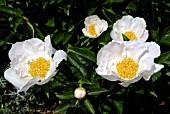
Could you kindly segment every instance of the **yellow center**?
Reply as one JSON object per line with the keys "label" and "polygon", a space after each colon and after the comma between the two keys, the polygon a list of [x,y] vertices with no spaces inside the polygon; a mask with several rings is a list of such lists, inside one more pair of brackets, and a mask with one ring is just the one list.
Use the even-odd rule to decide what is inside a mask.
{"label": "yellow center", "polygon": [[133,31],[128,31],[123,34],[131,40],[137,39],[137,37]]}
{"label": "yellow center", "polygon": [[97,36],[97,34],[95,28],[96,24],[91,24],[89,27],[88,33],[92,36]]}
{"label": "yellow center", "polygon": [[34,60],[29,63],[29,67],[28,71],[32,77],[39,76],[43,78],[47,75],[46,74],[48,71],[50,67],[50,61],[45,59],[46,58],[40,57]]}
{"label": "yellow center", "polygon": [[118,62],[116,66],[118,75],[122,78],[125,79],[125,78],[130,79],[134,78],[136,76],[136,72],[137,72],[139,66],[138,63],[131,58],[126,58],[122,60],[123,61]]}

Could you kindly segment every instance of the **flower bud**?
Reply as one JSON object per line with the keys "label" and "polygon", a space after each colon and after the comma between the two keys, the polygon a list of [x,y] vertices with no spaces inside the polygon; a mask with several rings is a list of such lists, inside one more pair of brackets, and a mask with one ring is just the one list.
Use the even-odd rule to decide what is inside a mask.
{"label": "flower bud", "polygon": [[86,93],[86,90],[82,87],[77,88],[74,92],[74,96],[78,99],[81,99],[85,97]]}

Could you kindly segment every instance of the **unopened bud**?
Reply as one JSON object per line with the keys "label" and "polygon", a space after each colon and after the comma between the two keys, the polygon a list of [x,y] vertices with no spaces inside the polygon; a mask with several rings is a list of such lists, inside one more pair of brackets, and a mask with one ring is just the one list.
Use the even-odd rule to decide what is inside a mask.
{"label": "unopened bud", "polygon": [[86,94],[86,90],[82,87],[77,88],[74,92],[74,96],[78,99],[83,99],[84,98]]}

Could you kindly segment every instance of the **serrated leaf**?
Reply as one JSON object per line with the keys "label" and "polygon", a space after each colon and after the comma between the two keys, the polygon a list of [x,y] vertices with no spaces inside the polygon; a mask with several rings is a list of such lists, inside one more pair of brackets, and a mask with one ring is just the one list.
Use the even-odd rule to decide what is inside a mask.
{"label": "serrated leaf", "polygon": [[105,88],[93,88],[88,90],[88,95],[98,95],[107,91]]}
{"label": "serrated leaf", "polygon": [[170,58],[170,51],[163,53],[156,59],[156,63],[160,64],[165,62],[166,61]]}
{"label": "serrated leaf", "polygon": [[122,114],[123,112],[123,101],[113,101],[113,102],[118,114]]}
{"label": "serrated leaf", "polygon": [[75,54],[77,54],[81,56],[94,62],[96,62],[96,57],[94,53],[94,52],[86,50],[82,48],[74,47],[70,45],[68,47],[68,53],[71,52]]}
{"label": "serrated leaf", "polygon": [[2,12],[6,13],[20,17],[22,17],[23,12],[22,11],[22,10],[9,7],[3,6],[0,7],[0,12]]}
{"label": "serrated leaf", "polygon": [[95,114],[95,111],[92,105],[88,99],[86,99],[85,101],[84,99],[84,104],[89,111],[93,114]]}
{"label": "serrated leaf", "polygon": [[68,54],[68,56],[67,57],[69,62],[73,65],[79,70],[81,71],[79,72],[81,72],[83,76],[87,76],[87,72],[85,68],[78,60],[76,56],[74,56],[74,57]]}
{"label": "serrated leaf", "polygon": [[67,100],[62,102],[61,102],[57,108],[56,108],[54,112],[57,113],[59,113],[60,111],[60,113],[67,110],[70,106],[71,105],[69,100]]}
{"label": "serrated leaf", "polygon": [[161,72],[156,72],[158,73],[154,73],[152,76],[152,82],[154,82],[160,78],[161,74]]}

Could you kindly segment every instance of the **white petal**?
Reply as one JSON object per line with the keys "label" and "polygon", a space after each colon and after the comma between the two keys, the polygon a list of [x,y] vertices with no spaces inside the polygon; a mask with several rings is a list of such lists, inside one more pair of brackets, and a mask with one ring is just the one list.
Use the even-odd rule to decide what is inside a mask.
{"label": "white petal", "polygon": [[154,42],[149,42],[145,43],[147,44],[149,51],[149,55],[154,58],[158,58],[156,57],[160,56],[160,46]]}
{"label": "white petal", "polygon": [[137,35],[139,39],[143,34],[146,28],[146,23],[144,19],[142,18],[136,17],[133,21],[131,26],[130,29],[131,30],[135,33],[136,37]]}
{"label": "white petal", "polygon": [[36,76],[38,77],[35,77],[31,79],[22,87],[20,89],[18,92],[20,92],[25,91],[25,92],[32,86],[37,83],[40,79],[40,77]]}
{"label": "white petal", "polygon": [[128,84],[134,83],[138,81],[142,78],[142,76],[139,76],[135,77],[135,78],[131,80],[127,80],[123,81],[120,83],[118,83],[124,87],[126,87],[130,85]]}
{"label": "white petal", "polygon": [[66,54],[63,50],[59,50],[55,52],[53,59],[53,61],[55,65],[53,66],[58,67],[58,65],[63,59],[67,60],[67,55]]}
{"label": "white petal", "polygon": [[10,50],[9,51],[8,55],[10,59],[11,60],[12,60],[17,57],[24,54],[24,51],[22,47],[23,46],[23,42],[18,42],[14,44],[13,44]]}
{"label": "white petal", "polygon": [[141,36],[139,36],[141,41],[146,41],[147,40],[149,35],[148,30],[145,30]]}
{"label": "white petal", "polygon": [[86,26],[87,26],[101,19],[96,15],[91,15],[93,16],[86,17],[84,23]]}
{"label": "white petal", "polygon": [[53,54],[53,50],[52,52],[53,48],[51,42],[50,35],[49,35],[45,37],[45,48],[48,53],[49,57],[50,56]]}
{"label": "white petal", "polygon": [[130,57],[137,61],[139,61],[140,57],[144,55],[147,51],[148,48],[147,47],[144,42],[137,40],[132,40],[124,42],[126,47],[127,53],[127,57]]}
{"label": "white petal", "polygon": [[120,32],[118,32],[114,30],[112,30],[110,34],[111,38],[116,41],[123,41],[122,33]]}
{"label": "white petal", "polygon": [[35,79],[27,80],[29,79],[20,78],[12,68],[7,69],[4,73],[4,78],[14,85],[15,87],[19,89],[19,92],[24,91],[26,91],[40,79],[36,77]]}
{"label": "white petal", "polygon": [[34,38],[27,40],[23,42],[23,48],[27,54],[35,54],[41,52],[39,51],[44,51],[45,50],[44,47],[44,42],[41,40],[37,38]]}
{"label": "white petal", "polygon": [[163,68],[165,66],[157,64],[156,64],[154,65],[153,65],[151,69],[144,72],[143,71],[143,75],[142,73],[144,79],[148,81],[150,79],[151,75],[157,72]]}
{"label": "white petal", "polygon": [[125,31],[129,29],[131,24],[132,24],[133,17],[129,15],[128,16],[124,16],[120,19],[117,21],[116,22],[113,26],[113,29],[117,29],[116,30],[121,32],[122,34],[124,30]]}

